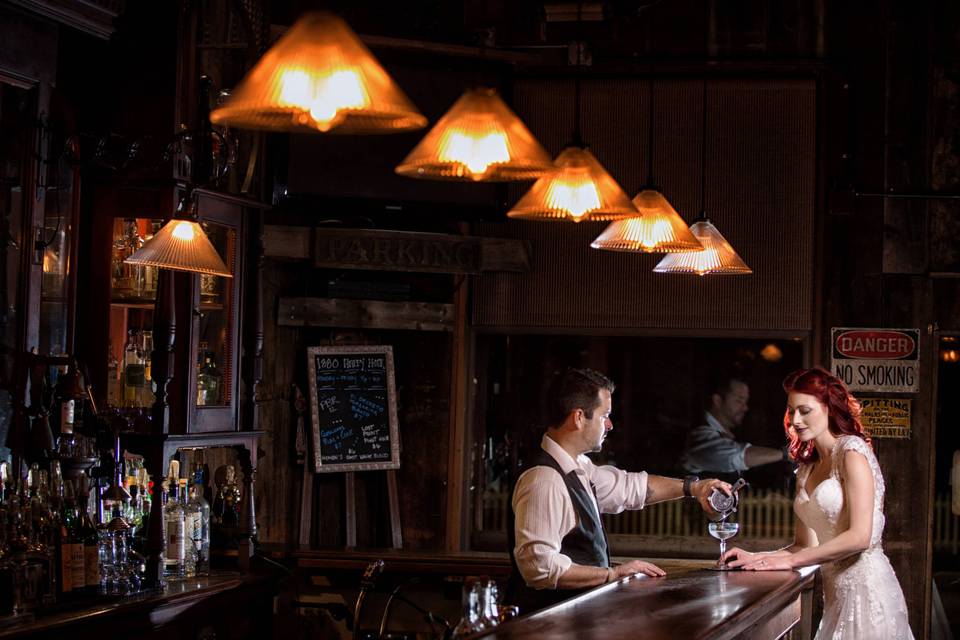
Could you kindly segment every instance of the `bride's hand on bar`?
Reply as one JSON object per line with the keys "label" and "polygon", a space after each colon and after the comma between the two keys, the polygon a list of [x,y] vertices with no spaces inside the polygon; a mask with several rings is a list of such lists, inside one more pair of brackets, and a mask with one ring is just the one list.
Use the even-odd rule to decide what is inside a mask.
{"label": "bride's hand on bar", "polygon": [[793,568],[788,554],[780,553],[751,553],[735,546],[723,554],[718,564],[729,566],[729,568],[739,568],[743,570],[754,571],[787,570],[792,570]]}
{"label": "bride's hand on bar", "polygon": [[725,552],[718,561],[718,565],[725,565],[731,568],[738,568],[757,561],[761,558],[761,554],[749,552],[737,547],[733,547]]}

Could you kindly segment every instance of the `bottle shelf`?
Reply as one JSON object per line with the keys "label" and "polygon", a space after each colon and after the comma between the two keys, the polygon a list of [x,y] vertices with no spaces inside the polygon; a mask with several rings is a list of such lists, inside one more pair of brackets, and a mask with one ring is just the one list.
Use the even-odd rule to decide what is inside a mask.
{"label": "bottle shelf", "polygon": [[130,297],[111,297],[111,306],[130,308],[153,308],[155,304],[155,299],[143,297],[138,298]]}

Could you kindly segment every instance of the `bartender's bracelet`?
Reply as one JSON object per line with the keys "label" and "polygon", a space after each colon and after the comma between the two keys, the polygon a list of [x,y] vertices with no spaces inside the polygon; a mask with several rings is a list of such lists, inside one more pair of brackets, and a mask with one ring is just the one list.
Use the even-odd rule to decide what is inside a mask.
{"label": "bartender's bracelet", "polygon": [[692,491],[692,484],[699,481],[699,477],[695,475],[688,475],[684,477],[682,487],[683,496],[687,498],[693,498]]}

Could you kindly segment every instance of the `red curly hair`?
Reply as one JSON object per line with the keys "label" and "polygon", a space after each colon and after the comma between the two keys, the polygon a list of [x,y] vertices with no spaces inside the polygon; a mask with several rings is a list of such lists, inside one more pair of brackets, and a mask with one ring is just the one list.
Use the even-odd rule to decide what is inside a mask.
{"label": "red curly hair", "polygon": [[[833,436],[852,435],[862,438],[870,446],[871,440],[864,430],[860,419],[861,409],[859,401],[851,394],[843,382],[821,367],[796,371],[787,376],[783,383],[785,393],[797,392],[813,396],[826,407],[828,415],[828,427]],[[790,457],[799,463],[809,463],[816,462],[819,456],[813,442],[803,443],[790,426],[790,412],[786,411],[784,417],[784,428],[789,442],[788,446]]]}

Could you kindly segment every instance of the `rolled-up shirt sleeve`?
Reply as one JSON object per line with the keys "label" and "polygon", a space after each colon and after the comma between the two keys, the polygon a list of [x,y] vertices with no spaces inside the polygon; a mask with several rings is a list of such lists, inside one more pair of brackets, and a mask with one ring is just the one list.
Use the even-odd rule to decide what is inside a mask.
{"label": "rolled-up shirt sleeve", "polygon": [[594,487],[600,513],[616,514],[626,510],[635,510],[644,508],[647,491],[648,477],[647,472],[629,472],[607,465],[596,466],[584,455],[578,460]]}
{"label": "rolled-up shirt sleeve", "polygon": [[537,589],[555,589],[559,578],[572,564],[571,558],[560,552],[562,538],[577,524],[563,479],[555,470],[545,467],[533,467],[520,476],[515,489],[512,503],[515,515],[515,533],[516,543],[514,553],[518,568],[527,585]]}

